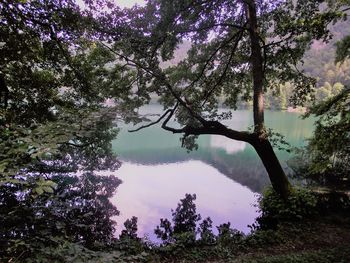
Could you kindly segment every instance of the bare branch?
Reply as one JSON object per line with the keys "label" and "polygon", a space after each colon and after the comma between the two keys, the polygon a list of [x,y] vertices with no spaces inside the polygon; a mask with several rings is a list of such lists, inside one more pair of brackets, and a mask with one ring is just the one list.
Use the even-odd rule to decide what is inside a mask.
{"label": "bare branch", "polygon": [[[171,85],[166,79],[166,78],[163,72],[157,73],[130,59],[126,60],[131,61],[137,66],[138,66],[155,77],[162,82],[177,100],[176,106],[172,109],[169,109],[156,121],[133,130],[129,132],[137,131],[151,126],[156,124],[166,117],[165,121],[163,122],[161,127],[166,130],[175,133],[185,133],[185,135],[202,135],[206,134],[221,135],[232,139],[246,142],[251,143],[253,139],[253,134],[248,132],[236,131],[228,128],[219,122],[217,121],[208,121],[199,115],[193,112],[181,98],[173,89]],[[174,114],[175,110],[177,109],[178,105],[180,105],[187,109],[193,117],[200,121],[202,125],[201,127],[194,127],[187,125],[182,128],[177,128],[169,127],[167,124]]]}
{"label": "bare branch", "polygon": [[[229,67],[229,65],[238,46],[239,42],[241,39],[243,35],[243,31],[239,31],[239,33],[233,48],[228,61],[226,64],[225,68],[219,79],[212,88],[207,94],[205,99],[204,100],[202,104],[203,107],[206,102],[207,102],[209,98],[215,90],[221,83],[223,80]],[[236,37],[236,34],[235,35]]]}
{"label": "bare branch", "polygon": [[129,132],[136,132],[142,129],[150,127],[158,123],[166,116],[170,113],[169,117],[170,116],[171,117],[176,109],[178,105],[177,103],[173,109],[169,109],[165,112],[164,112],[162,116],[160,116],[157,120],[146,125],[144,125],[136,129],[130,130],[127,131]]}
{"label": "bare branch", "polygon": [[293,39],[294,35],[295,37],[295,33],[293,30],[288,36],[279,40],[275,42],[271,42],[267,44],[263,45],[263,48],[269,48],[269,47],[278,45],[282,43],[290,40]]}
{"label": "bare branch", "polygon": [[180,30],[175,32],[178,33],[188,33],[201,31],[215,28],[216,27],[229,27],[238,29],[244,31],[244,30],[248,31],[250,29],[244,26],[246,25],[243,26],[235,24],[227,23],[216,23],[218,24],[214,24],[203,27],[191,29],[185,30]]}
{"label": "bare branch", "polygon": [[165,130],[170,131],[174,133],[181,133],[185,132],[185,129],[184,128],[178,129],[167,126],[167,124],[172,117],[178,104],[177,104],[165,120],[162,124],[161,128],[162,127]]}
{"label": "bare branch", "polygon": [[[186,90],[193,86],[203,75],[205,70],[207,67],[209,63],[219,51],[223,48],[229,43],[236,37],[243,34],[243,30],[239,30],[241,31],[236,32],[233,36],[226,41],[225,41],[214,50],[214,51],[206,61],[201,71],[198,75],[196,79],[191,82],[184,90]],[[236,48],[235,46],[234,51]],[[239,39],[241,38],[240,36]]]}
{"label": "bare branch", "polygon": [[66,145],[75,147],[80,148],[84,148],[90,146],[95,143],[96,143],[96,141],[92,141],[87,143],[82,143],[78,144],[69,142],[59,142],[56,144],[61,145]]}
{"label": "bare branch", "polygon": [[167,79],[166,76],[160,68],[154,69],[143,65],[137,61],[134,60],[124,55],[117,52],[111,48],[107,45],[101,42],[101,44],[107,48],[113,53],[126,61],[131,66],[142,69],[149,74],[150,74],[161,82],[170,92],[180,105],[187,109],[191,115],[204,125],[207,121],[201,116],[195,113],[187,104],[181,97],[180,95],[176,93],[172,86]]}

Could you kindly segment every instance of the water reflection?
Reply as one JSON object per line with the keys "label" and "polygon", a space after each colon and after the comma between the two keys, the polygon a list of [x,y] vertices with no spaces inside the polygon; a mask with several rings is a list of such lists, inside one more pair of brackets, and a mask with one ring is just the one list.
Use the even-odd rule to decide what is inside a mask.
{"label": "water reflection", "polygon": [[[153,136],[157,137],[161,143],[157,144],[154,137],[142,136],[148,145],[153,145],[153,148],[149,147],[136,149],[133,149],[132,143],[134,140],[130,138],[128,140],[131,144],[129,149],[121,149],[115,144],[115,151],[119,151],[121,160],[136,165],[153,166],[163,164],[171,164],[196,160],[213,167],[221,173],[221,176],[226,176],[235,181],[245,186],[249,187],[252,191],[259,192],[267,185],[268,179],[264,168],[254,149],[248,144],[226,139],[225,137],[215,136],[203,136],[199,138],[199,142],[200,146],[198,150],[188,153],[180,147],[179,142],[168,134],[168,139],[167,143],[163,142],[162,137],[163,131],[154,129]],[[213,137],[217,147],[210,147]],[[219,141],[223,147],[219,147]],[[131,137],[136,136],[132,133]],[[174,146],[170,145],[175,142]]]}
{"label": "water reflection", "polygon": [[[199,150],[188,153],[180,147],[180,136],[169,133],[157,127],[151,127],[135,133],[129,133],[124,128],[113,143],[113,149],[124,163],[116,175],[124,181],[113,200],[122,213],[117,222],[123,223],[125,219],[134,215],[139,217],[140,230],[142,234],[153,233],[153,229],[159,222],[160,217],[171,217],[170,209],[175,207],[179,200],[184,197],[186,193],[197,193],[197,207],[202,216],[210,216],[216,225],[230,220],[233,226],[240,230],[247,231],[247,225],[253,222],[256,215],[256,210],[251,204],[255,201],[254,192],[261,192],[269,183],[268,177],[264,168],[254,149],[248,144],[231,140],[221,136],[200,136],[198,140]],[[266,118],[267,126],[284,135],[287,141],[293,146],[300,146],[304,144],[304,140],[311,135],[313,119],[304,120],[300,119],[298,114],[293,113],[266,111]],[[233,112],[233,119],[225,121],[225,125],[240,130],[245,130],[252,124],[250,111]],[[277,154],[284,168],[288,169],[285,161],[291,157],[287,152],[278,151]],[[160,107],[155,104],[143,109],[143,113],[151,113],[160,112]]]}
{"label": "water reflection", "polygon": [[[171,134],[157,127],[152,127],[140,131],[136,133],[128,133],[126,128],[122,130],[117,139],[113,143],[113,149],[119,155],[120,159],[127,162],[136,164],[149,165],[169,164],[194,160],[198,160],[215,168],[224,175],[245,186],[249,187],[252,191],[261,192],[268,183],[268,178],[264,168],[254,149],[249,145],[242,142],[231,140],[221,136],[200,136],[198,140],[199,150],[187,153],[185,149],[180,147],[180,136]],[[300,146],[305,143],[305,139],[311,135],[313,127],[313,120],[309,119],[305,120],[300,119],[298,114],[294,113],[266,111],[266,118],[267,126],[284,135],[287,141],[293,146]],[[245,130],[251,125],[250,118],[251,113],[248,111],[234,112],[231,120],[225,121],[225,125],[241,130]],[[277,151],[277,155],[281,161],[283,167],[287,170],[286,161],[292,156],[286,152]],[[159,106],[153,105],[145,109],[145,113],[157,112]]]}
{"label": "water reflection", "polygon": [[[110,201],[116,205],[121,212],[117,219],[120,223],[134,215],[138,217],[139,235],[149,234],[151,239],[156,239],[152,231],[159,222],[159,218],[171,218],[171,208],[175,208],[180,199],[184,197],[186,193],[196,193],[197,197],[196,203],[198,212],[203,216],[210,216],[215,226],[225,222],[231,221],[235,227],[243,231],[248,232],[247,225],[253,223],[257,214],[256,209],[253,205],[256,199],[255,194],[248,188],[243,186],[224,176],[216,169],[200,161],[186,161],[188,162],[148,166],[150,165],[135,165],[131,163],[124,163],[118,171],[118,177],[124,182],[119,187],[117,193]],[[117,231],[122,231],[119,227]]]}
{"label": "water reflection", "polygon": [[119,210],[109,201],[120,183],[119,179],[109,173],[103,175],[97,175],[91,172],[86,172],[79,174],[51,174],[49,179],[56,184],[55,190],[44,186],[40,196],[35,193],[35,186],[28,188],[36,181],[42,179],[42,174],[36,174],[32,173],[26,174],[25,185],[8,183],[0,185],[0,257],[5,256],[11,257],[17,255],[25,257],[36,249],[40,249],[46,246],[54,246],[70,242],[77,242],[87,247],[92,248],[99,244],[109,245],[114,241],[115,222],[111,218],[119,214]]}
{"label": "water reflection", "polygon": [[246,145],[246,143],[245,142],[237,141],[229,140],[231,139],[221,136],[211,136],[210,139],[210,145],[212,148],[216,148],[223,149],[225,150],[227,154],[232,154],[243,151],[245,149]]}

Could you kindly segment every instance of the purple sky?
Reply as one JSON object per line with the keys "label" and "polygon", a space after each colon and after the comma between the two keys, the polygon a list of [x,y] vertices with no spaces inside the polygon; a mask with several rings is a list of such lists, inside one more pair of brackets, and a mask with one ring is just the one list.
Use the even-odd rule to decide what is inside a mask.
{"label": "purple sky", "polygon": [[119,6],[124,7],[131,7],[136,4],[141,5],[142,5],[146,2],[143,0],[115,0],[115,1]]}
{"label": "purple sky", "polygon": [[[114,0],[116,4],[120,6],[121,7],[125,7],[129,8],[136,4],[140,5],[144,5],[145,4],[145,0]],[[80,6],[84,6],[83,4],[83,0],[77,0],[77,2]]]}

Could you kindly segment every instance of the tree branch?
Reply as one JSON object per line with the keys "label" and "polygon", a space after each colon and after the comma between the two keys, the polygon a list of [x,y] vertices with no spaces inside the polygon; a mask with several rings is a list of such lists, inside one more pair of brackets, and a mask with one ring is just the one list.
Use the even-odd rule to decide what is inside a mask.
{"label": "tree branch", "polygon": [[243,141],[248,143],[252,143],[255,138],[253,133],[246,132],[233,130],[228,128],[224,125],[217,121],[207,121],[205,125],[200,127],[195,127],[187,125],[182,128],[175,128],[167,126],[168,121],[170,120],[174,113],[172,110],[171,112],[163,123],[161,127],[166,130],[176,134],[184,133],[185,136],[192,135],[221,135],[234,140]]}
{"label": "tree branch", "polygon": [[186,33],[199,32],[197,31],[208,30],[217,27],[229,27],[238,29],[244,31],[244,30],[249,31],[249,28],[245,27],[245,25],[243,26],[238,25],[229,23],[216,23],[218,24],[214,24],[203,27],[191,29],[183,30],[179,30],[175,32],[181,34]]}
{"label": "tree branch", "polygon": [[130,58],[124,55],[117,52],[107,45],[102,42],[99,43],[107,48],[113,53],[126,61],[131,66],[142,69],[149,74],[150,74],[158,80],[164,85],[177,101],[180,105],[187,109],[191,115],[204,125],[207,122],[203,117],[195,113],[187,104],[181,97],[180,95],[176,93],[172,86],[167,79],[166,76],[160,68],[154,69],[155,68],[150,68],[141,64],[141,63]]}
{"label": "tree branch", "polygon": [[[243,30],[241,30],[237,32],[231,37],[218,46],[206,61],[201,71],[198,75],[196,79],[192,81],[189,85],[184,88],[184,90],[186,90],[193,86],[203,75],[209,63],[214,57],[216,54],[236,37],[239,36],[238,39],[241,39],[242,33],[243,35]],[[237,47],[236,45],[233,50],[235,50]],[[231,54],[230,59],[231,61],[232,56]],[[239,42],[239,40],[236,41]],[[244,27],[246,24],[245,22],[245,24]],[[231,51],[233,52],[235,51]]]}
{"label": "tree branch", "polygon": [[229,67],[229,65],[238,46],[239,42],[241,39],[243,35],[243,31],[239,31],[239,34],[236,34],[234,36],[238,35],[238,36],[235,43],[231,53],[228,61],[226,64],[225,68],[218,81],[218,83],[217,81],[211,90],[210,90],[204,99],[202,106],[207,102],[209,98],[217,87],[218,86],[219,86],[224,78]]}
{"label": "tree branch", "polygon": [[175,134],[183,133],[188,136],[189,135],[220,135],[234,140],[243,141],[251,144],[254,139],[254,134],[248,132],[240,131],[233,130],[226,127],[225,126],[220,128],[219,127],[211,126],[194,127],[187,125],[182,128],[178,129],[170,127],[163,123],[162,128]]}
{"label": "tree branch", "polygon": [[166,116],[170,113],[169,117],[170,115],[171,117],[173,113],[176,109],[178,105],[178,102],[173,109],[169,109],[165,112],[164,112],[162,116],[160,116],[157,120],[146,125],[141,126],[138,128],[132,130],[128,130],[128,132],[136,132],[142,129],[150,127],[158,123]]}

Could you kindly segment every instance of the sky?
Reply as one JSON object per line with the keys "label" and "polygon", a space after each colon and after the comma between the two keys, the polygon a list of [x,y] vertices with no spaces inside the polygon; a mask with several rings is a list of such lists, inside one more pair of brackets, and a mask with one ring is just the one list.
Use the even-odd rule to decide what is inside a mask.
{"label": "sky", "polygon": [[[123,8],[125,8],[123,7],[129,8],[135,5],[136,4],[141,5],[141,6],[145,4],[145,0],[114,0],[115,3],[119,6]],[[84,7],[83,0],[77,0],[78,5],[81,5],[79,6]]]}
{"label": "sky", "polygon": [[142,5],[146,2],[143,0],[115,0],[116,3],[121,7],[129,7],[127,8],[131,7],[136,4],[141,5]]}

